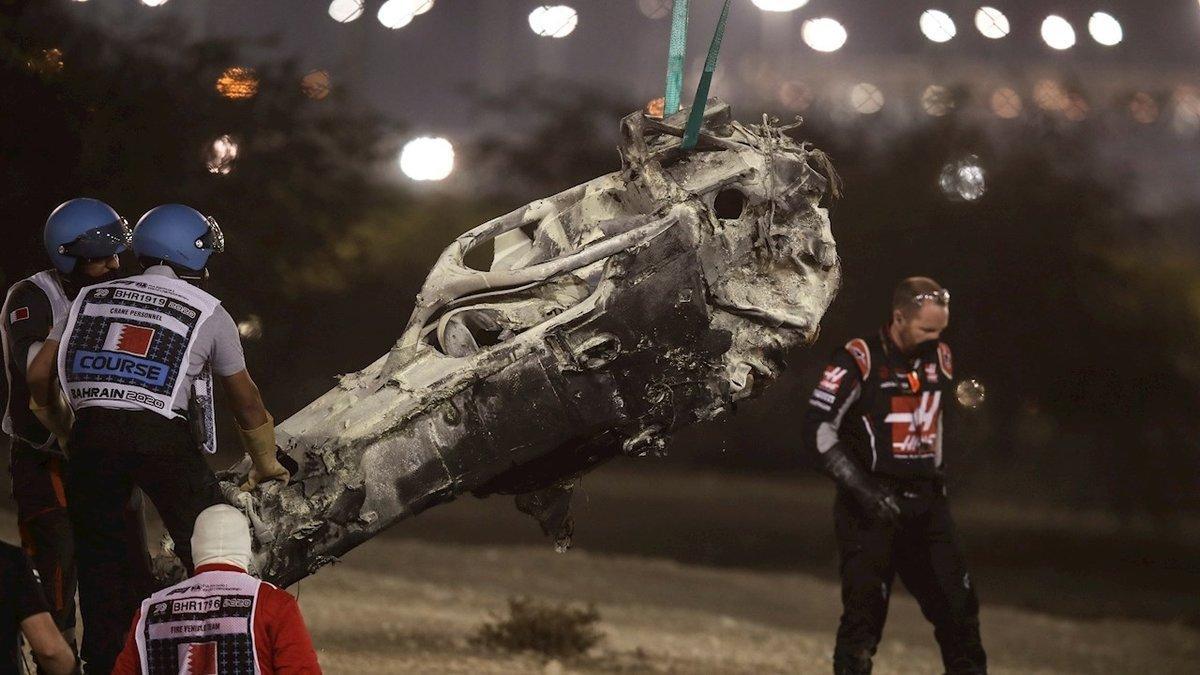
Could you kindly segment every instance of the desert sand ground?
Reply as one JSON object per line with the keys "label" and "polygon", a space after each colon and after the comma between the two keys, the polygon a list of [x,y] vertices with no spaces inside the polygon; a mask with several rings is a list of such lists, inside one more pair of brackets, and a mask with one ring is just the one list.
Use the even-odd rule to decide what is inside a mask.
{"label": "desert sand ground", "polygon": [[[828,491],[812,484],[710,475],[650,475],[625,469],[606,470],[586,480],[578,502],[579,533],[575,550],[558,555],[541,537],[533,523],[515,512],[508,498],[466,499],[430,511],[350,553],[344,561],[294,586],[327,673],[829,673],[833,634],[840,608],[831,541],[824,538],[828,525]],[[993,673],[1192,673],[1200,656],[1200,632],[1191,620],[1166,618],[1174,607],[1190,608],[1198,587],[1175,588],[1182,597],[1152,600],[1153,607],[1126,607],[1135,598],[1162,592],[1138,589],[1153,580],[1121,583],[1122,561],[1109,562],[1116,594],[1093,586],[1096,571],[1048,558],[1043,569],[1022,573],[1012,556],[991,554],[973,572],[981,586],[983,634]],[[520,595],[549,602],[596,603],[605,640],[584,657],[561,661],[534,654],[493,653],[470,643],[479,625],[505,610],[507,598]],[[942,672],[931,630],[909,595],[897,592],[875,669],[881,674]],[[982,515],[964,507],[963,529],[983,530],[991,520],[1010,521],[992,509]],[[12,514],[0,511],[0,536],[15,541]],[[739,561],[732,549],[776,551],[776,560],[760,555]],[[1196,558],[1179,561],[1184,579],[1195,579]],[[1058,582],[1079,568],[1076,584]],[[1028,588],[1008,588],[1025,576]],[[1159,619],[1130,618],[1149,613]]]}

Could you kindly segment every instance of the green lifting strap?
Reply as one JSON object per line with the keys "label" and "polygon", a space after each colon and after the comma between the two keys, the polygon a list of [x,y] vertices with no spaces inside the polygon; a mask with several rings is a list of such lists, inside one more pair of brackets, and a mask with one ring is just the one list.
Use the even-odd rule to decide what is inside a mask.
{"label": "green lifting strap", "polygon": [[708,52],[704,68],[695,96],[686,126],[681,149],[690,150],[696,146],[703,119],[712,77],[715,70],[731,4],[731,0],[725,0],[722,12]]}
{"label": "green lifting strap", "polygon": [[674,0],[672,14],[672,22],[669,48],[666,86],[664,100],[664,117],[670,116],[679,110],[682,90],[684,62],[686,50],[689,0]]}

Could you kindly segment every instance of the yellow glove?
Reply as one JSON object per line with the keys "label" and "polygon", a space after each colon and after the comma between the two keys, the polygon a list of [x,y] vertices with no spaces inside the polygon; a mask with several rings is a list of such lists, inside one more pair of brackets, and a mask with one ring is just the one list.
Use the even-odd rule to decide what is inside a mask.
{"label": "yellow glove", "polygon": [[281,481],[286,485],[290,478],[290,473],[276,460],[276,449],[274,423],[273,419],[268,413],[268,419],[264,424],[254,430],[245,430],[237,427],[244,448],[251,458],[252,466],[247,482],[241,486],[241,491],[249,491],[264,481],[276,479]]}
{"label": "yellow glove", "polygon": [[56,388],[55,393],[46,406],[40,406],[31,397],[29,405],[31,411],[42,425],[53,434],[58,441],[60,449],[66,452],[71,429],[74,421],[73,411],[65,400],[61,389]]}

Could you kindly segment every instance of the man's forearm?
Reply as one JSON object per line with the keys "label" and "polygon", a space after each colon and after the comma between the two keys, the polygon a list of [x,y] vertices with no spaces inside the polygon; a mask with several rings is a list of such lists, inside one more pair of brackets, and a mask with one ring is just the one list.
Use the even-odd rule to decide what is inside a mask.
{"label": "man's forearm", "polygon": [[29,644],[36,660],[43,671],[56,675],[68,675],[77,672],[77,659],[75,653],[65,641],[48,613],[42,612],[21,620],[20,628]]}
{"label": "man's forearm", "polygon": [[821,454],[821,469],[842,487],[850,491],[854,496],[874,517],[893,521],[901,512],[893,494],[884,489],[861,468],[846,452],[842,443],[838,441]]}
{"label": "man's forearm", "polygon": [[51,403],[55,376],[54,363],[59,343],[53,340],[47,340],[29,362],[27,377],[27,382],[32,400],[39,406],[44,407]]}
{"label": "man's forearm", "polygon": [[854,491],[865,489],[872,483],[869,478],[862,469],[846,452],[843,443],[837,442],[820,455],[820,466],[822,471],[840,485]]}

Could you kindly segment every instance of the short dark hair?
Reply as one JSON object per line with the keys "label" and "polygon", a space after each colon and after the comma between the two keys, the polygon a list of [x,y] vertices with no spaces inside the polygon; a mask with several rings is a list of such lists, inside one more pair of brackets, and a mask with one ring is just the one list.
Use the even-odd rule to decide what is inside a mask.
{"label": "short dark hair", "polygon": [[918,276],[904,279],[895,287],[892,298],[892,309],[901,311],[905,317],[910,317],[920,307],[914,300],[922,294],[939,292],[945,289],[939,283],[931,278]]}

